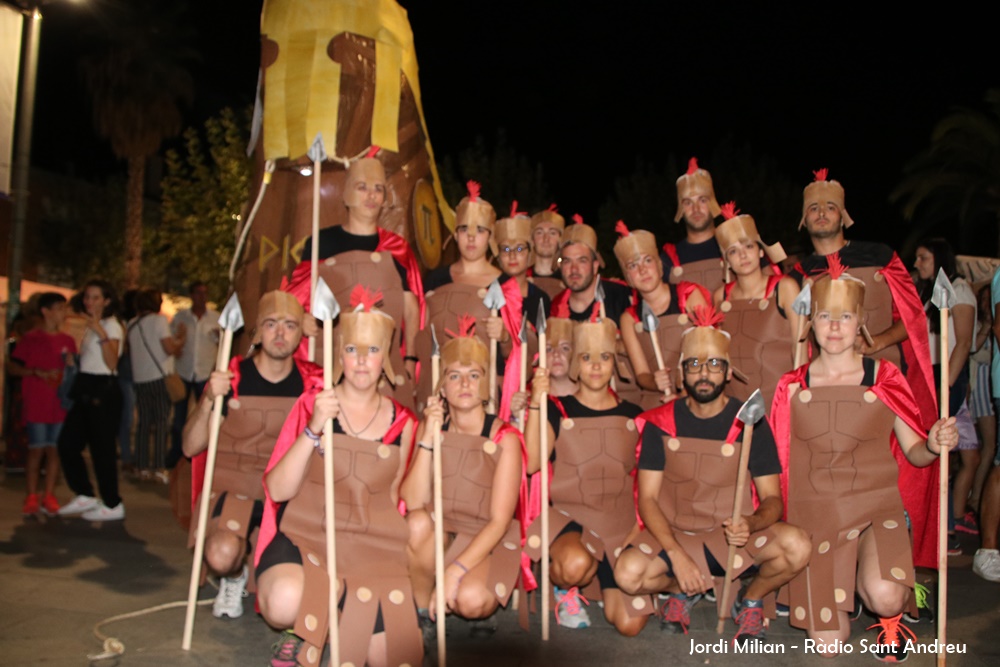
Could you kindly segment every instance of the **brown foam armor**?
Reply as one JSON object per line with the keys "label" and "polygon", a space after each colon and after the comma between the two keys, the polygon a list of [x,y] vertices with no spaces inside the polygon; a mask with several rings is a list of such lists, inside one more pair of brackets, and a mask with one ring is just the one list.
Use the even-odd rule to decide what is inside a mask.
{"label": "brown foam armor", "polygon": [[669,283],[676,284],[682,281],[688,281],[701,285],[713,293],[719,287],[723,285],[725,260],[712,258],[672,267],[669,274]]}
{"label": "brown foam armor", "polygon": [[793,352],[787,320],[777,311],[777,287],[768,299],[739,299],[723,301],[720,309],[726,315],[720,328],[730,334],[729,354],[732,367],[739,369],[747,378],[747,383],[733,379],[727,386],[726,393],[741,402],[746,401],[756,388],[760,388],[764,398],[764,405],[770,406],[777,383],[783,374],[791,369],[793,361]]}
{"label": "brown foam armor", "polygon": [[791,392],[791,440],[787,510],[788,522],[809,531],[814,549],[808,567],[789,584],[790,624],[815,631],[838,629],[837,611],[853,610],[859,535],[866,530],[872,530],[881,578],[912,588],[914,581],[911,549],[902,502],[897,486],[898,465],[887,442],[897,416],[869,390],[862,386],[798,388]]}
{"label": "brown foam armor", "polygon": [[[381,607],[387,641],[388,665],[421,664],[423,649],[409,580],[406,547],[409,531],[389,493],[400,463],[400,447],[336,434],[334,438],[335,516],[337,555],[337,574],[343,607],[339,617],[341,661],[364,665],[377,614]],[[328,601],[322,581],[326,581],[326,557],[323,506],[323,461],[317,449],[313,451],[300,492],[286,506],[279,528],[300,549],[306,578],[302,603],[294,629],[305,641],[299,653],[299,661],[308,667],[318,664],[307,660],[311,650],[318,656],[326,639],[328,624],[323,622]]]}

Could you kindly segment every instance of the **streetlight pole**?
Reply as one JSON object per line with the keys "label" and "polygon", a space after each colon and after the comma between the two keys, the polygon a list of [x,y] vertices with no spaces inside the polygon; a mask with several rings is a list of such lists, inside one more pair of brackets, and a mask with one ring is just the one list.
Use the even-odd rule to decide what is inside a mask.
{"label": "streetlight pole", "polygon": [[14,211],[9,256],[7,325],[9,329],[20,308],[22,268],[25,231],[28,209],[29,179],[33,120],[41,22],[42,17],[39,8],[35,7],[25,13],[28,22],[25,44],[25,57],[18,114],[18,135],[13,174]]}

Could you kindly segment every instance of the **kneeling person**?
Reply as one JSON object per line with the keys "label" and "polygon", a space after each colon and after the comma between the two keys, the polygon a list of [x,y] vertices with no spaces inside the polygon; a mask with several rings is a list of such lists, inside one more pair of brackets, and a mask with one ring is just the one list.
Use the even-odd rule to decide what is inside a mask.
{"label": "kneeling person", "polygon": [[[280,291],[266,293],[259,301],[255,340],[258,352],[247,358],[235,357],[226,372],[213,372],[195,411],[187,422],[183,434],[183,452],[192,458],[194,504],[196,509],[200,502],[213,403],[216,397],[225,395],[224,420],[220,430],[208,525],[206,531],[204,558],[209,571],[220,576],[219,592],[213,606],[213,616],[237,618],[242,615],[249,570],[244,563],[247,554],[252,553],[263,511],[264,490],[262,484],[263,473],[282,427],[293,405],[303,391],[304,379],[320,370],[309,362],[297,362],[292,358],[302,336],[303,308],[293,296]],[[189,546],[193,546],[198,523],[192,521]]]}
{"label": "kneeling person", "polygon": [[[713,326],[718,319],[707,308],[695,311],[696,326],[686,331],[682,339],[680,368],[687,395],[640,415],[641,445],[638,467],[638,512],[646,528],[619,557],[614,576],[623,591],[634,594],[670,592],[663,619],[668,630],[686,630],[690,620],[690,610],[701,594],[714,587],[719,593],[720,616],[732,606],[738,625],[737,639],[764,638],[763,598],[791,579],[807,565],[810,541],[802,530],[779,522],[783,509],[780,487],[780,465],[771,431],[764,421],[755,425],[748,467],[760,502],[755,511],[731,523],[740,455],[742,424],[737,418],[740,404],[723,393],[731,377],[728,335]],[[750,583],[737,598],[734,584],[729,600],[720,599],[729,544],[738,548],[731,576],[736,577],[753,567],[757,569]],[[743,507],[751,508],[750,489],[744,489]]]}

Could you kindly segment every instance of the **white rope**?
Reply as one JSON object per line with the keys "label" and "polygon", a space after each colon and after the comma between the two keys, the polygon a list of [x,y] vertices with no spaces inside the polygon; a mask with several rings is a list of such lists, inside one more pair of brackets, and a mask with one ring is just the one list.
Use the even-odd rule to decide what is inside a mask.
{"label": "white rope", "polygon": [[263,198],[271,179],[271,175],[275,169],[275,161],[269,160],[265,162],[265,172],[262,178],[262,183],[257,197],[242,231],[235,250],[231,263],[229,271],[230,287],[234,281],[237,264],[242,254],[243,248],[252,225],[261,205]]}
{"label": "white rope", "polygon": [[[110,617],[100,621],[93,627],[93,632],[98,641],[102,642],[103,653],[97,654],[88,654],[88,660],[95,661],[118,657],[125,653],[125,644],[117,638],[104,635],[100,632],[100,628],[107,624],[164,610],[187,606],[187,600],[180,600]],[[197,601],[197,605],[202,606],[214,603],[214,597]]]}

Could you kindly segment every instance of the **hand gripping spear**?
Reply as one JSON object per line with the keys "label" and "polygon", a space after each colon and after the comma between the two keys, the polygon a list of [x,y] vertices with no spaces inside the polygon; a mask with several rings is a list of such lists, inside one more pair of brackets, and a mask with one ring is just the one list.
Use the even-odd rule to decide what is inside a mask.
{"label": "hand gripping spear", "polygon": [[[656,332],[660,323],[658,319],[647,302],[643,301],[642,305],[641,314],[642,322],[644,330],[649,334],[651,341],[658,369],[662,371],[665,367],[658,336]],[[665,395],[668,399],[672,393],[669,391],[664,391]]]}
{"label": "hand gripping spear", "polygon": [[798,368],[804,361],[805,344],[802,340],[804,333],[805,322],[811,313],[811,283],[807,282],[803,285],[799,294],[792,303],[792,308],[793,312],[800,316],[797,328],[794,355],[793,369]]}
{"label": "hand gripping spear", "polygon": [[[318,274],[321,189],[322,162],[328,158],[321,132],[319,133],[307,152],[308,157],[313,160],[313,192],[312,207],[310,287],[310,302],[313,315],[320,319],[315,310]],[[308,337],[308,356],[310,361],[315,361],[315,337]]]}
{"label": "hand gripping spear", "polygon": [[[737,477],[733,510],[731,521],[733,525],[742,517],[742,502],[746,480],[753,432],[755,424],[762,418],[765,412],[764,401],[760,390],[756,389],[739,410],[737,417],[744,425],[738,472]],[[726,570],[722,594],[723,607],[729,598],[737,547],[730,543],[728,551]],[[725,609],[720,615],[717,625],[717,633],[721,634],[725,628],[726,616]]]}
{"label": "hand gripping spear", "polygon": [[[439,667],[446,667],[446,617],[444,547],[442,480],[441,442],[442,438],[440,424],[433,432],[433,493],[435,553],[435,610]],[[432,349],[431,357],[432,363],[432,386],[436,392],[440,378],[440,349],[434,326],[431,323]]]}
{"label": "hand gripping spear", "polygon": [[[939,456],[939,475],[938,582],[937,641],[943,646],[946,638],[948,565],[947,544],[948,510],[949,451],[942,447]],[[932,292],[931,302],[940,310],[940,331],[939,340],[940,378],[939,401],[941,420],[949,417],[950,396],[949,341],[949,325],[950,309],[955,305],[956,295],[953,286],[943,270],[939,270]],[[938,654],[937,665],[943,667],[946,657],[943,652]]]}
{"label": "hand gripping spear", "polygon": [[[201,494],[194,554],[190,581],[182,643],[182,650],[190,650],[192,638],[196,598],[201,577],[207,524],[220,430],[224,395],[214,398],[209,430],[209,442],[206,457],[206,465]],[[223,337],[217,354],[216,371],[223,372],[227,370],[234,332],[243,327],[244,320],[237,295],[233,293],[220,315],[219,324],[223,331]]]}
{"label": "hand gripping spear", "polygon": [[[489,414],[496,414],[498,409],[497,400],[497,375],[496,371],[498,351],[498,343],[497,339],[490,339],[490,360],[489,379],[490,385],[488,410]],[[506,305],[506,300],[501,286],[498,280],[494,280],[489,286],[483,301],[484,306],[490,310],[492,317],[498,317],[498,311]]]}
{"label": "hand gripping spear", "polygon": [[[336,569],[335,521],[334,517],[333,420],[329,419],[324,425],[322,435],[323,444],[325,531],[327,554],[327,571],[329,583],[329,623],[330,665],[339,665],[338,588],[339,582]],[[317,282],[312,305],[312,314],[323,322],[323,390],[332,389],[333,370],[333,320],[340,314],[340,307],[333,294],[324,280],[320,277]]]}
{"label": "hand gripping spear", "polygon": [[[541,524],[541,580],[539,584],[539,590],[541,594],[541,615],[542,641],[549,640],[549,598],[551,589],[549,566],[549,485],[548,463],[549,459],[547,438],[548,418],[548,396],[545,392],[539,399],[539,435],[540,451],[539,455],[541,482],[540,516]],[[543,305],[539,303],[536,324],[539,349],[539,369],[547,369],[546,328],[546,319]]]}

